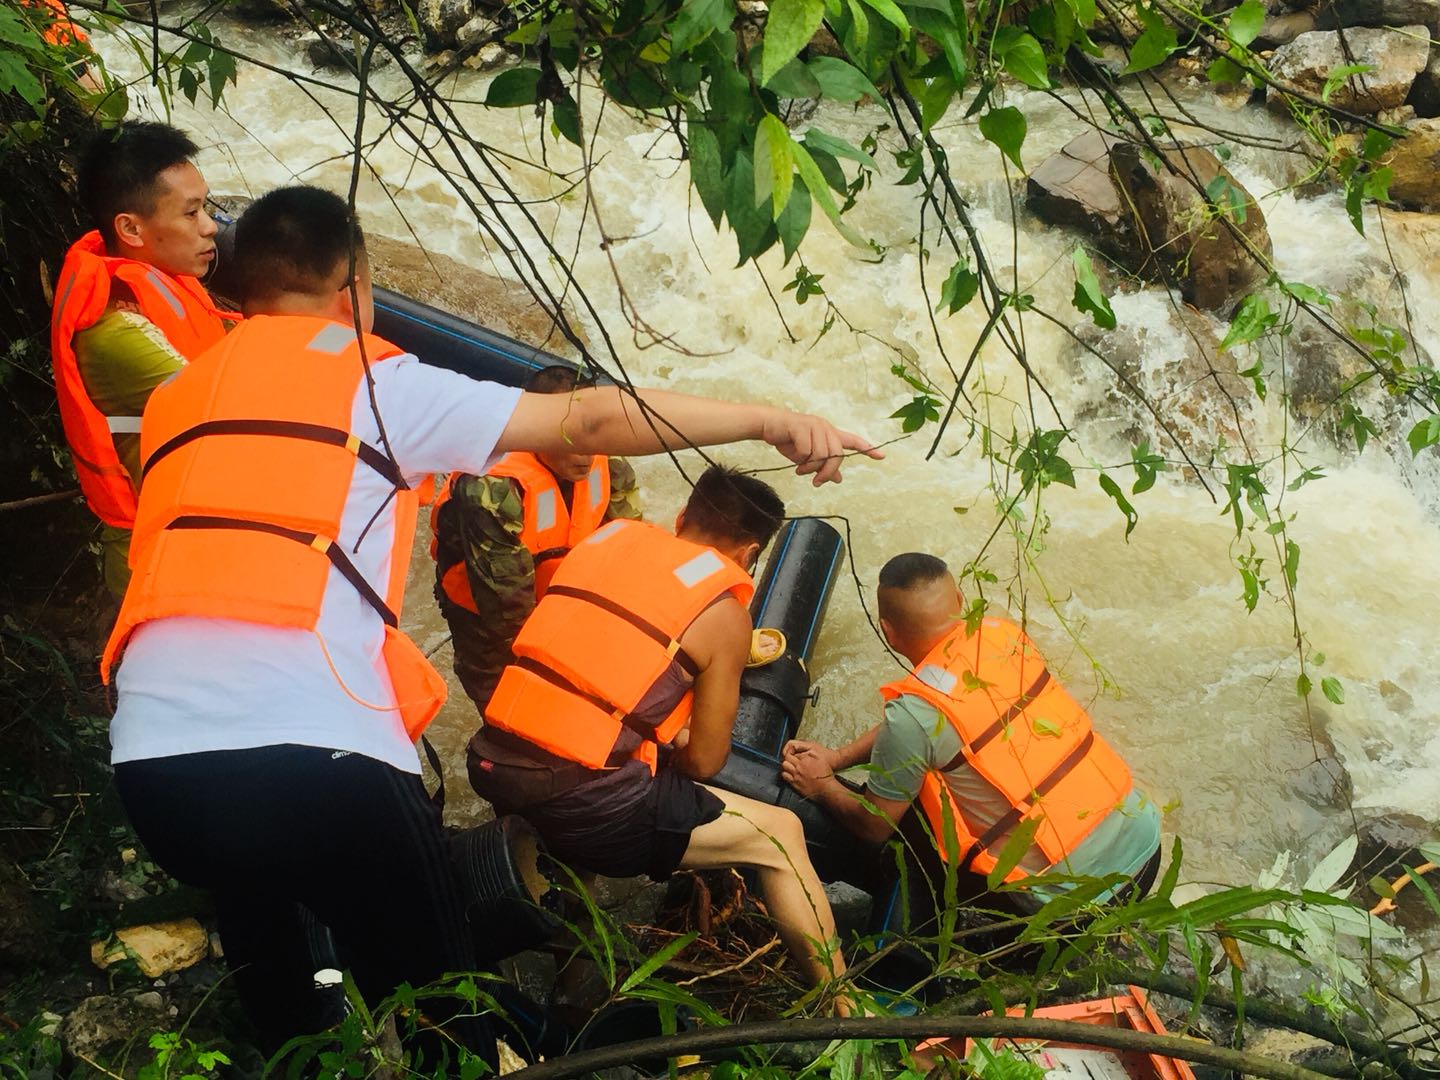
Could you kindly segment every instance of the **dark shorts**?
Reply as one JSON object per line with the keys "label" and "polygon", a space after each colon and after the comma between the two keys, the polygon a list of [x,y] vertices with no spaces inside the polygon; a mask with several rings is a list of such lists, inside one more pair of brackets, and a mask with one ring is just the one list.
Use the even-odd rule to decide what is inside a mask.
{"label": "dark shorts", "polygon": [[520,793],[540,790],[539,770],[507,753],[476,754],[485,744],[478,738],[471,744],[468,764],[473,787],[502,814],[517,813],[535,825],[551,855],[575,869],[613,877],[647,876],[662,881],[677,869],[695,829],[719,818],[724,805],[718,796],[676,770],[663,765],[654,777],[642,762],[631,761],[614,770],[596,771],[577,767],[546,775],[546,784],[558,780],[565,790],[533,802]]}

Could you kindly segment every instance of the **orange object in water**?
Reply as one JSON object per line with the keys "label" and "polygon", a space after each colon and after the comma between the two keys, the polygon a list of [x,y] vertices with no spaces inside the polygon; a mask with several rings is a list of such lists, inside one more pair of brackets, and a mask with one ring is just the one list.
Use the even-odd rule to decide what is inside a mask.
{"label": "orange object in water", "polygon": [[[1167,1056],[1099,1047],[1087,1044],[1007,1039],[987,1042],[993,1050],[1002,1043],[1006,1049],[1021,1053],[1044,1069],[1049,1080],[1196,1080],[1187,1062]],[[1036,1009],[1031,1016],[1165,1035],[1167,1030],[1151,1006],[1144,989],[1131,985],[1128,994]],[[974,1047],[974,1039],[931,1039],[916,1046],[916,1056],[969,1056]],[[1008,1009],[1007,1016],[1026,1016],[1024,1006]]]}

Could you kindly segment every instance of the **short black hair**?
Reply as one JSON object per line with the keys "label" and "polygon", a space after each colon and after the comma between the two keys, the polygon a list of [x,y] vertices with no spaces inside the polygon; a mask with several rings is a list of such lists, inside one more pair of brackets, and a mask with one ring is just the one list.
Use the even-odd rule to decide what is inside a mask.
{"label": "short black hair", "polygon": [[248,303],[290,293],[319,295],[333,286],[337,276],[347,267],[353,242],[358,258],[364,258],[364,237],[357,217],[343,198],[315,186],[299,185],[274,189],[251,204],[240,217],[235,228],[235,261],[240,271],[242,299]]}
{"label": "short black hair", "polygon": [[159,175],[171,167],[190,161],[198,152],[198,146],[186,133],[168,124],[146,121],[125,121],[116,127],[100,131],[89,141],[78,162],[77,185],[79,199],[107,245],[115,244],[114,218],[121,213],[149,214],[153,211],[160,192]]}
{"label": "short black hair", "polygon": [[570,364],[552,364],[533,373],[525,383],[525,390],[541,394],[551,394],[568,393],[580,388],[594,386],[593,374],[585,373]]}
{"label": "short black hair", "polygon": [[918,552],[910,552],[893,556],[882,568],[879,575],[879,587],[889,589],[908,589],[920,584],[927,584],[950,575],[948,565],[936,556]]}
{"label": "short black hair", "polygon": [[757,541],[762,548],[769,543],[785,519],[785,505],[776,492],[766,483],[725,466],[712,465],[703,473],[695,484],[684,510],[685,526],[712,538],[742,542]]}

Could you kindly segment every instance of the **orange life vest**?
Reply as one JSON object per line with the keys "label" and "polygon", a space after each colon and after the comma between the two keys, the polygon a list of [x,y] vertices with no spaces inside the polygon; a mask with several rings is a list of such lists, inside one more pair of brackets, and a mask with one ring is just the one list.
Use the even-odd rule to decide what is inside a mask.
{"label": "orange life vest", "polygon": [[[354,330],[327,319],[301,316],[252,317],[151,396],[141,435],[145,475],[132,541],[132,579],[101,664],[105,678],[130,633],[145,621],[175,616],[212,617],[315,630],[333,565],[385,621],[383,654],[406,731],[415,739],[445,701],[446,683],[397,626],[420,499],[385,454],[349,432],[354,399],[364,374]],[[350,561],[337,540],[355,468],[372,468],[396,486],[390,569],[383,595]],[[365,336],[366,357],[374,364],[402,352],[381,338]]]}
{"label": "orange life vest", "polygon": [[693,677],[697,672],[678,639],[702,611],[727,592],[746,605],[755,591],[749,574],[712,548],[683,540],[651,524],[617,518],[590,535],[562,561],[546,593],[524,625],[513,646],[516,662],[506,668],[485,710],[486,724],[528,740],[554,754],[596,769],[611,766],[623,732],[628,728],[641,738],[634,755],[655,768],[657,746],[669,742],[688,723],[693,695],[690,691],[658,724],[631,715],[674,658]]}
{"label": "orange life vest", "polygon": [[[884,686],[880,692],[887,701],[904,694],[920,697],[938,709],[960,735],[962,750],[950,767],[966,763],[1007,798],[1012,808],[980,836],[972,835],[941,771],[931,770],[924,780],[918,799],[946,862],[986,875],[997,865],[995,850],[1028,817],[1042,818],[1033,840],[1051,867],[1062,861],[1132,789],[1131,773],[1119,755],[1093,730],[1088,714],[1049,673],[1043,658],[1016,623],[987,617],[973,636],[961,622],[905,679]],[[1007,881],[1021,880],[1026,874],[1017,867],[1006,876]]]}
{"label": "orange life vest", "polygon": [[49,45],[59,47],[74,45],[88,44],[88,36],[71,20],[68,9],[63,0],[21,0],[26,6],[46,9],[47,23],[42,30],[42,38]]}
{"label": "orange life vest", "polygon": [[172,276],[145,262],[107,256],[99,232],[91,231],[71,246],[61,269],[52,316],[51,348],[54,377],[62,421],[82,490],[92,511],[110,526],[131,528],[137,511],[134,483],[116,453],[113,435],[140,432],[140,416],[105,416],[94,404],[85,389],[73,344],[75,334],[95,324],[108,308],[114,280],[122,281],[132,292],[142,314],[158,328],[181,356],[191,361],[226,335],[225,319],[238,320],[240,315],[218,311],[203,286],[195,277]]}
{"label": "orange life vest", "polygon": [[[521,451],[506,454],[490,469],[488,475],[513,479],[520,485],[523,505],[522,544],[533,556],[536,599],[541,599],[565,554],[604,522],[610,499],[610,470],[607,456],[594,456],[587,476],[572,486],[571,506],[567,506],[557,477],[533,454]],[[473,613],[478,614],[463,556],[459,561],[437,568],[442,590],[451,601]],[[450,475],[431,509],[432,534],[438,536],[440,508],[452,497],[455,474]],[[432,535],[431,557],[439,560],[439,545]]]}

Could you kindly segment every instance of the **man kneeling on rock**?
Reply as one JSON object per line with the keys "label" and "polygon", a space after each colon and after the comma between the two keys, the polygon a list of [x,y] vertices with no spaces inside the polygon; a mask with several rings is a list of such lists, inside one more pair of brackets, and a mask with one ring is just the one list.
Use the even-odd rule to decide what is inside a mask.
{"label": "man kneeling on rock", "polygon": [[[970,626],[957,585],[943,560],[918,552],[892,558],[881,571],[877,593],[881,628],[887,642],[914,666],[909,675],[880,689],[885,702],[883,721],[841,749],[795,739],[785,746],[782,775],[801,795],[816,800],[858,837],[880,843],[898,827],[920,869],[936,884],[948,864],[957,874],[957,901],[963,905],[984,896],[1001,852],[1020,828],[1033,836],[1018,863],[1003,878],[1010,884],[1041,873],[1125,877],[1100,899],[1149,890],[1159,865],[1159,809],[1134,787],[1126,762],[1092,728],[1089,716],[1051,674],[1043,659],[1018,624],[989,616]],[[1041,887],[994,892],[983,906],[1022,916],[1035,910],[1046,894]],[[846,786],[833,773],[869,763],[863,793]]]}
{"label": "man kneeling on rock", "polygon": [[517,813],[533,822],[552,854],[578,870],[618,877],[646,874],[660,880],[679,868],[753,867],[758,872],[768,908],[783,939],[809,981],[819,985],[843,972],[830,905],[808,857],[799,819],[790,811],[701,784],[725,764],[753,630],[747,606],[754,589],[749,570],[783,521],[784,504],[764,482],[715,466],[700,476],[673,533],[642,522],[615,519],[571,550],[514,643],[515,662],[506,668],[485,711],[486,724],[469,745],[471,785],[502,814]]}

